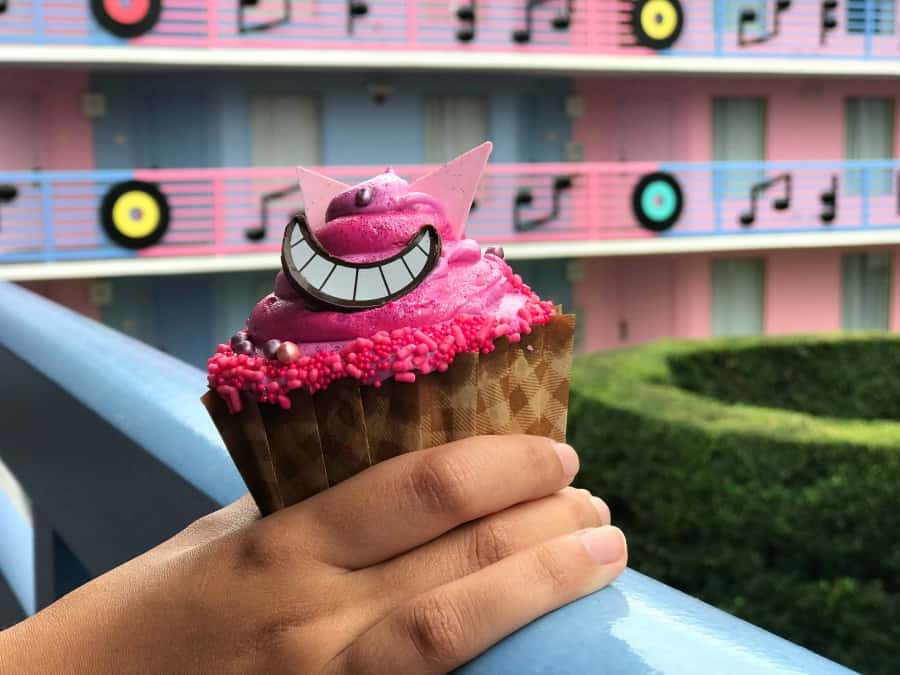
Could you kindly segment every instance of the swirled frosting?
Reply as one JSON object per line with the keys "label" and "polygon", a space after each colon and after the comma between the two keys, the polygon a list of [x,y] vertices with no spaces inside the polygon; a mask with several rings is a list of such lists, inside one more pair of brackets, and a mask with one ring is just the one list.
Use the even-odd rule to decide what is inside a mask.
{"label": "swirled frosting", "polygon": [[[274,292],[259,301],[250,314],[246,330],[237,334],[230,345],[221,345],[209,363],[210,385],[221,393],[232,409],[240,409],[239,391],[253,391],[259,400],[291,406],[286,393],[301,386],[313,392],[344,376],[377,386],[388,377],[412,383],[417,375],[446,370],[457,353],[493,350],[493,341],[503,336],[515,342],[534,325],[545,323],[554,312],[551,303],[541,301],[500,256],[483,254],[478,243],[469,238],[455,239],[441,204],[430,195],[410,190],[408,183],[390,170],[335,196],[328,207],[324,223],[314,234],[326,251],[349,262],[374,262],[396,254],[425,224],[435,226],[443,241],[441,256],[435,269],[413,291],[380,307],[355,312],[323,311],[310,308],[282,272],[276,276]],[[298,348],[291,358],[277,350],[282,343],[294,343]]]}

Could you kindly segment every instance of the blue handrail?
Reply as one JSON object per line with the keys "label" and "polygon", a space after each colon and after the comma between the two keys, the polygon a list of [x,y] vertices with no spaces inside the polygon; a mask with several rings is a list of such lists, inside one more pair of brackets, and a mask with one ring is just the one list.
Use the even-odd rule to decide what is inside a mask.
{"label": "blue handrail", "polygon": [[[833,675],[851,672],[806,650],[633,571],[628,571],[612,586],[550,614],[514,634],[460,670],[463,675],[549,673],[614,673],[621,675],[664,673],[748,675],[810,673]],[[199,400],[206,378],[200,371],[17,286],[0,281],[0,355],[4,349],[79,402],[89,413],[101,418],[198,489],[224,505],[245,490]],[[21,534],[0,530],[0,551],[12,543],[5,539]],[[10,580],[10,567],[0,570]]]}

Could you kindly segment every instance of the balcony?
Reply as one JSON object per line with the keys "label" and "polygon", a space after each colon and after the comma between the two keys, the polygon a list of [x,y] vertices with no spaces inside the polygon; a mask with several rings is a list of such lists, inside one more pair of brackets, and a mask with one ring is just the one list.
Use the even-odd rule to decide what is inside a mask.
{"label": "balcony", "polygon": [[[544,258],[900,243],[900,161],[847,161],[839,162],[697,163],[578,163],[489,165],[470,216],[468,234],[484,244],[503,244],[511,258]],[[0,172],[0,277],[15,279],[65,278],[130,274],[218,271],[277,267],[283,227],[304,205],[291,168],[197,169],[73,172]],[[384,167],[330,166],[321,170],[351,184],[382,171]],[[396,167],[405,176],[421,175],[426,166]]]}
{"label": "balcony", "polygon": [[745,1],[669,0],[656,5],[628,0],[493,0],[489,2],[422,0],[151,0],[133,8],[121,0],[93,3],[86,0],[11,0],[0,11],[0,63],[120,64],[218,66],[291,66],[298,67],[518,69],[566,73],[598,71],[703,72],[825,74],[900,74],[900,44],[895,23],[899,15],[895,0],[852,0],[846,3],[752,0]]}
{"label": "balcony", "polygon": [[[239,496],[245,489],[200,401],[206,374],[11,284],[0,282],[0,396],[9,421],[0,432],[0,603],[7,585],[25,613],[35,612],[78,583],[103,572],[158,543],[204,513]],[[849,670],[629,569],[612,586],[557,611],[513,635],[459,671],[466,674],[543,672],[719,675],[849,674]]]}

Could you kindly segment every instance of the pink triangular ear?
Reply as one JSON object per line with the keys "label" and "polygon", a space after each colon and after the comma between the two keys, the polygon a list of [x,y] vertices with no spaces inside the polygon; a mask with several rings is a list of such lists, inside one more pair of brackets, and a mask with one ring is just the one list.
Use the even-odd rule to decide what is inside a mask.
{"label": "pink triangular ear", "polygon": [[492,142],[485,142],[415,181],[410,187],[410,192],[421,192],[431,195],[443,204],[446,216],[453,233],[453,238],[457,240],[462,238],[466,222],[479,182],[492,148]]}
{"label": "pink triangular ear", "polygon": [[326,210],[333,197],[347,190],[350,186],[303,167],[297,168],[303,198],[304,208],[308,224],[313,232],[324,224]]}

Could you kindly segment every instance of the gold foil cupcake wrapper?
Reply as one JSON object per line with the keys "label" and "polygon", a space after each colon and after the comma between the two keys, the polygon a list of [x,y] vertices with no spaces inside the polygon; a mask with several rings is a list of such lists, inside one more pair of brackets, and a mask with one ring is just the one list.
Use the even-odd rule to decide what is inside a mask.
{"label": "gold foil cupcake wrapper", "polygon": [[546,324],[536,327],[516,344],[501,337],[490,354],[459,354],[446,372],[418,376],[414,384],[387,380],[380,387],[362,386],[350,379],[340,380],[312,396],[302,389],[291,393],[292,408],[288,411],[273,405],[260,405],[248,395],[243,395],[244,410],[232,416],[217,394],[209,391],[202,399],[263,515],[303,500],[377,463],[407,452],[428,448],[475,435],[523,433],[546,436],[564,442],[575,322],[573,315],[556,315]]}

